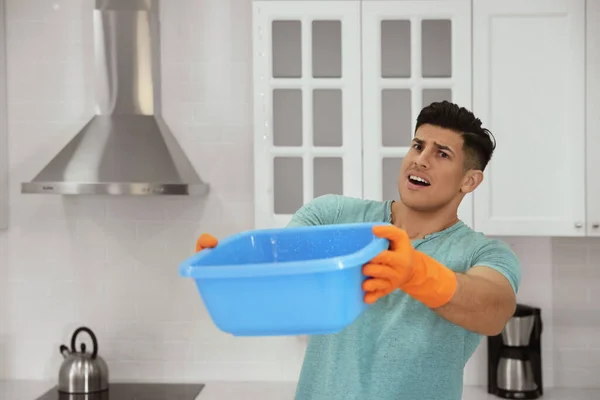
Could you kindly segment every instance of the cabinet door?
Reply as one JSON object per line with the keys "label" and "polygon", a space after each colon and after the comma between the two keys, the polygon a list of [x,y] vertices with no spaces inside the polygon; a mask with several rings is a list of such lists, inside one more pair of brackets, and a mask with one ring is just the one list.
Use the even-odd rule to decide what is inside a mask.
{"label": "cabinet door", "polygon": [[258,1],[253,3],[254,85],[254,114],[255,228],[283,227],[298,208],[315,197],[329,193],[358,197],[362,196],[360,52],[360,3],[356,1]]}
{"label": "cabinet door", "polygon": [[[368,1],[363,3],[363,130],[364,194],[366,198],[378,200],[398,199],[398,176],[401,162],[410,147],[417,117],[423,107],[435,101],[448,100],[471,109],[471,0],[436,0],[430,1]],[[472,225],[472,195],[467,195],[459,210],[459,217],[468,225]]]}
{"label": "cabinet door", "polygon": [[9,171],[8,166],[8,143],[7,120],[7,110],[6,95],[7,91],[6,70],[6,36],[4,33],[6,29],[5,24],[4,5],[4,1],[0,0],[0,32],[2,33],[0,36],[0,230],[4,230],[8,228],[8,203],[9,199],[8,190],[9,189],[8,178]]}
{"label": "cabinet door", "polygon": [[475,228],[484,233],[494,235],[580,236],[585,234],[585,80],[585,0],[473,0],[473,23],[474,55],[473,66],[474,111],[497,139],[497,148],[485,174],[484,180],[474,194]]}
{"label": "cabinet door", "polygon": [[597,156],[600,148],[600,0],[588,0],[586,13],[587,17],[586,25],[587,35],[586,73],[587,79],[586,86],[587,94],[586,106],[587,118],[587,175],[587,205],[588,209],[587,220],[587,233],[591,236],[600,236],[600,175],[595,171],[600,171],[600,160]]}

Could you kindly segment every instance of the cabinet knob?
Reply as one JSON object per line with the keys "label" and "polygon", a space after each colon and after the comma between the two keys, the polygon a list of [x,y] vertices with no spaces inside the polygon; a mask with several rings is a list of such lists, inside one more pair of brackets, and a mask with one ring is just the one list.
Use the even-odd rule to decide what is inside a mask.
{"label": "cabinet knob", "polygon": [[584,225],[580,222],[576,222],[575,225],[576,228],[582,228],[583,226]]}
{"label": "cabinet knob", "polygon": [[597,229],[600,228],[600,223],[593,223],[592,226],[593,229]]}

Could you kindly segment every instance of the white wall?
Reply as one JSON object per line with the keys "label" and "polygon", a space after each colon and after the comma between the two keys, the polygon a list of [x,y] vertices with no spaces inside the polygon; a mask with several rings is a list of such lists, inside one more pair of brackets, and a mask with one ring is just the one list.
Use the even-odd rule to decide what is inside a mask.
{"label": "white wall", "polygon": [[[518,297],[519,302],[542,308],[543,328],[543,344],[544,384],[548,386],[571,387],[600,387],[598,379],[600,372],[600,314],[598,310],[600,302],[600,238],[573,238],[511,237],[502,239],[509,243],[520,259],[523,267],[523,278]],[[486,345],[485,340],[468,363],[465,374],[466,383],[487,383]]]}
{"label": "white wall", "polygon": [[[271,338],[233,339],[214,328],[191,281],[178,277],[178,263],[192,252],[196,235],[204,230],[221,237],[253,226],[253,194],[251,122],[251,0],[169,0],[163,2],[163,89],[165,118],[203,178],[213,186],[208,199],[115,198],[20,195],[19,182],[32,178],[92,114],[91,89],[84,77],[91,71],[91,0],[7,0],[8,76],[10,180],[10,231],[0,233],[0,378],[54,379],[60,364],[59,345],[68,342],[75,327],[89,325],[98,335],[101,355],[107,359],[114,380],[296,380],[305,344],[298,338]],[[543,307],[546,384],[565,386],[595,386],[600,369],[600,315],[591,305],[600,303],[600,239],[509,238],[524,265],[524,280],[519,300]],[[465,382],[485,384],[485,344],[468,364]]]}

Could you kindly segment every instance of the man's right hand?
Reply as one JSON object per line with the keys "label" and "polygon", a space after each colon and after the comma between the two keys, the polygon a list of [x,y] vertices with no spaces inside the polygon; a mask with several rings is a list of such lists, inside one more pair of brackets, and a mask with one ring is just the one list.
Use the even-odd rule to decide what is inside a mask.
{"label": "man's right hand", "polygon": [[204,233],[197,239],[196,244],[196,252],[199,252],[207,248],[213,248],[217,246],[218,242],[218,240],[213,236],[209,234],[205,233]]}

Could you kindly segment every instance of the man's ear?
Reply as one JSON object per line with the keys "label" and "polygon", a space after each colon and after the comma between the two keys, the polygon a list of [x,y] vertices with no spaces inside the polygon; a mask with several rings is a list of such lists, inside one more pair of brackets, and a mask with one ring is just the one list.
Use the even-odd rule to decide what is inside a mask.
{"label": "man's ear", "polygon": [[480,170],[473,170],[471,169],[466,172],[463,179],[463,183],[461,187],[461,192],[465,193],[465,194],[473,192],[480,184],[483,180],[483,172]]}

